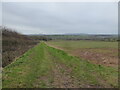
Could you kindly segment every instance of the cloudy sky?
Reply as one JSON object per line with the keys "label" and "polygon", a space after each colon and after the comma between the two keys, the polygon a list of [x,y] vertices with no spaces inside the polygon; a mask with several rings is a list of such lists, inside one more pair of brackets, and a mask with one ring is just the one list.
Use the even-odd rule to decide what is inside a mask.
{"label": "cloudy sky", "polygon": [[3,3],[2,4],[2,16],[3,14],[2,20],[2,24],[7,27],[11,28],[21,33],[26,34],[53,34],[72,33],[79,33],[98,34],[117,34],[118,32],[118,7],[117,2],[83,2],[70,2],[56,2],[58,3],[52,2],[35,2],[37,3],[29,2],[5,2]]}

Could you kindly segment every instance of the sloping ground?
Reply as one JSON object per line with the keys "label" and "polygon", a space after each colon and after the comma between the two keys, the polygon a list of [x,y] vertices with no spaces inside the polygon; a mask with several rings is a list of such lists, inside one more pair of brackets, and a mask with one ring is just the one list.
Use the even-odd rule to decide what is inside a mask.
{"label": "sloping ground", "polygon": [[34,40],[25,35],[23,35],[21,34],[6,28],[2,28],[2,66],[4,67],[11,63],[15,58],[21,55],[26,52],[26,51],[38,43]]}
{"label": "sloping ground", "polygon": [[7,66],[3,69],[3,88],[76,88],[74,87],[80,88],[84,87],[85,88],[91,88],[98,87],[96,88],[105,87],[118,87],[118,72],[116,68],[102,66],[100,65],[92,64],[89,62],[78,58],[73,56],[69,56],[68,54],[61,50],[50,47],[43,43],[42,43],[31,49],[11,64]]}

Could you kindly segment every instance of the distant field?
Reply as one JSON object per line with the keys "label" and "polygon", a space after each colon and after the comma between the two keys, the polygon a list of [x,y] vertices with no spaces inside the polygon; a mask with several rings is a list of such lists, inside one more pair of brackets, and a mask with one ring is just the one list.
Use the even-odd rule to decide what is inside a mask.
{"label": "distant field", "polygon": [[[117,41],[118,40],[118,36],[113,34],[114,35],[110,34],[112,35],[106,35],[108,34],[104,35],[100,34],[102,35],[99,35],[95,34],[97,35],[93,34],[65,34],[61,35],[42,35],[42,36],[50,39],[51,40],[93,40],[97,41],[95,40],[100,41]],[[38,36],[37,34],[37,38],[40,38],[39,34]],[[35,35],[35,37],[36,37],[36,36]]]}
{"label": "distant field", "polygon": [[98,41],[84,41],[86,40],[81,41],[83,40],[79,41],[80,40],[76,41],[62,40],[57,40],[55,41],[50,41],[47,43],[57,46],[62,47],[66,49],[66,48],[69,49],[83,48],[113,48],[117,49],[118,47],[118,42],[112,42]]}
{"label": "distant field", "polygon": [[109,66],[118,66],[118,42],[113,42],[97,41],[85,41],[87,40],[81,41],[83,40],[79,41],[75,41],[61,40],[57,40],[55,41],[51,41],[47,42],[47,44],[53,47],[61,49],[75,56],[77,56],[84,59],[91,61],[98,64],[101,64]]}
{"label": "distant field", "polygon": [[[108,67],[100,65],[94,64],[93,64],[90,62],[83,59],[72,56],[71,56],[63,51],[49,46],[42,42],[40,44],[33,48],[28,51],[15,61],[7,66],[3,69],[3,84],[2,82],[3,88],[93,88],[97,87],[96,88],[102,87],[103,88],[109,87],[115,88],[113,87],[118,87],[118,71],[116,68],[112,67]],[[70,47],[74,47],[74,50],[76,45],[77,49],[80,44],[80,42],[76,42],[76,43],[72,41],[72,43],[71,42],[59,41],[61,42],[49,42],[50,44],[59,45],[68,46],[70,50]],[[112,47],[117,48],[113,45],[110,45]],[[92,45],[88,47],[93,47]],[[76,44],[75,47],[73,44]],[[84,47],[86,46],[82,46],[80,47]],[[108,44],[107,43],[106,48]],[[89,42],[88,45],[90,44]]]}

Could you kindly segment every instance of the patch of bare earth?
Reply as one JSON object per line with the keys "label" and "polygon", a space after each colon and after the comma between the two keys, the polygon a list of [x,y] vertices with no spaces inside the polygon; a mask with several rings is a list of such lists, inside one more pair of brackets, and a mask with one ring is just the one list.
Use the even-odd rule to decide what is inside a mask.
{"label": "patch of bare earth", "polygon": [[53,86],[57,87],[58,88],[79,88],[80,86],[77,81],[74,77],[70,75],[71,71],[70,69],[66,69],[66,68],[62,63],[62,65],[55,63],[55,67],[56,67],[53,72],[54,72],[54,81]]}
{"label": "patch of bare earth", "polygon": [[77,81],[72,75],[71,77],[71,69],[67,67],[66,66],[66,65],[57,61],[58,59],[56,57],[52,57],[54,58],[53,61],[53,66],[54,64],[53,71],[53,81],[52,86],[56,88],[79,88],[80,86]]}
{"label": "patch of bare earth", "polygon": [[53,87],[58,88],[100,88],[104,86],[98,85],[93,85],[86,82],[87,83],[83,83],[80,79],[75,78],[77,77],[72,76],[71,71],[72,73],[72,68],[69,68],[64,64],[58,61],[55,61],[58,59],[54,60],[54,66],[55,64],[53,71],[53,75],[54,79],[52,85]]}
{"label": "patch of bare earth", "polygon": [[[117,48],[116,50],[114,49],[108,49],[106,50],[111,52],[105,52],[106,53],[102,52],[104,53],[100,52],[96,52],[100,50],[98,49],[78,49],[70,52],[72,55],[80,57],[90,61],[96,64],[104,65],[109,66],[115,67],[118,66],[118,57],[117,52],[118,54]],[[104,51],[105,49],[99,49],[102,51],[103,50]],[[117,55],[112,55],[115,54]]]}
{"label": "patch of bare earth", "polygon": [[52,45],[49,44],[49,46],[62,50],[63,50],[75,56],[88,60],[95,64],[98,64],[107,66],[118,67],[118,49],[106,48],[92,48],[84,49],[86,48],[82,49],[84,48],[74,50],[70,51],[72,50],[68,50],[61,47],[59,47]]}
{"label": "patch of bare earth", "polygon": [[71,76],[71,71],[73,71],[64,64],[60,62],[59,63],[60,59],[59,58],[53,55],[52,54],[51,52],[47,51],[45,51],[45,52],[48,57],[47,59],[49,59],[50,65],[51,70],[48,75],[38,77],[38,80],[35,87],[38,87],[36,88],[40,87],[41,84],[45,84],[45,86],[55,88],[79,88],[80,86],[78,83],[77,79],[75,77]]}

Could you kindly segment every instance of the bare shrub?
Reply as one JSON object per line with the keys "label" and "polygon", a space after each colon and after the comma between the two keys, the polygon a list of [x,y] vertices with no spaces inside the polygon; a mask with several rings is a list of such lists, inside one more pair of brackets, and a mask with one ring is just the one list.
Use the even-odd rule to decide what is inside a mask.
{"label": "bare shrub", "polygon": [[2,27],[2,66],[4,67],[9,64],[17,57],[21,55],[25,52],[32,47],[38,43],[34,40],[25,35],[23,35],[17,32],[10,29],[4,27],[3,29]]}

